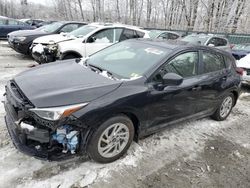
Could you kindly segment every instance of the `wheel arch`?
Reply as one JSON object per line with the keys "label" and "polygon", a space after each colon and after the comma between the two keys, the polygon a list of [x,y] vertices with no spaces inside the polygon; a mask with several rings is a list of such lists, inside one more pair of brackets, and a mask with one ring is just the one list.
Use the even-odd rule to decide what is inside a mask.
{"label": "wheel arch", "polygon": [[69,55],[73,55],[77,57],[75,58],[81,58],[82,56],[80,53],[72,50],[68,51],[66,51],[62,53],[61,57],[62,61],[65,57],[65,56]]}

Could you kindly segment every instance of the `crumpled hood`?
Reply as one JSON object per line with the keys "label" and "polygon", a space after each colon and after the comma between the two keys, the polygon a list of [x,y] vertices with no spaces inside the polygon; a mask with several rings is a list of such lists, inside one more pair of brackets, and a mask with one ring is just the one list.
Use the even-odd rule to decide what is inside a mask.
{"label": "crumpled hood", "polygon": [[120,86],[121,81],[115,81],[98,74],[87,68],[76,63],[75,60],[69,60],[67,61],[61,61],[44,65],[31,69],[20,74],[15,77],[14,80],[18,86],[29,100],[37,107],[52,107],[59,106],[76,104],[80,103],[89,102],[103,96],[104,95],[111,92]]}
{"label": "crumpled hood", "polygon": [[67,36],[67,35],[65,36],[61,34],[55,34],[51,35],[40,37],[34,40],[33,43],[39,43],[43,44],[56,43],[65,41],[74,39],[74,37],[72,36]]}
{"label": "crumpled hood", "polygon": [[247,55],[236,62],[237,67],[245,68],[250,69],[250,54]]}
{"label": "crumpled hood", "polygon": [[8,34],[10,36],[26,36],[41,35],[46,35],[50,34],[43,31],[37,30],[18,30],[20,31],[15,31]]}

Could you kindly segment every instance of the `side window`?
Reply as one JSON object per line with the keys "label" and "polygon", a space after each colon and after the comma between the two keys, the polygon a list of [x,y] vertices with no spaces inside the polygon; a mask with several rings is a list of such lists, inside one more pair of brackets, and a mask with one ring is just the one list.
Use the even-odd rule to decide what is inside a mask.
{"label": "side window", "polygon": [[113,43],[114,41],[114,29],[104,29],[106,30],[102,30],[98,32],[93,35],[92,34],[92,38],[96,39],[95,40],[94,42],[99,43]]}
{"label": "side window", "polygon": [[143,38],[145,34],[145,33],[139,31],[135,31],[137,35],[138,38]]}
{"label": "side window", "polygon": [[67,33],[72,31],[78,28],[78,24],[67,24],[67,25],[63,27],[60,31],[60,32],[64,32]]}
{"label": "side window", "polygon": [[207,44],[208,45],[213,44],[211,45],[217,46],[216,42],[216,38],[211,38]]}
{"label": "side window", "polygon": [[120,41],[121,41],[134,38],[139,38],[139,36],[137,36],[136,32],[134,30],[128,29],[124,29],[124,30],[120,39]]}
{"label": "side window", "polygon": [[226,46],[227,45],[227,41],[225,39],[221,38],[217,38],[217,46]]}
{"label": "side window", "polygon": [[159,35],[158,38],[161,39],[168,39],[167,33],[163,33]]}
{"label": "side window", "polygon": [[115,41],[113,42],[119,42],[121,35],[121,34],[123,30],[122,28],[116,28],[115,31]]}
{"label": "side window", "polygon": [[203,57],[203,73],[206,73],[213,72],[221,70],[225,68],[225,64],[224,61],[223,56],[220,56],[222,55],[207,52],[203,52],[202,59]]}
{"label": "side window", "polygon": [[9,20],[8,23],[8,25],[18,25],[18,21],[14,20]]}
{"label": "side window", "polygon": [[173,33],[168,33],[168,39],[174,40],[178,38],[179,38],[179,36]]}
{"label": "side window", "polygon": [[175,73],[185,78],[197,75],[198,73],[197,69],[198,61],[198,56],[199,58],[198,52],[186,52],[176,57],[169,62],[165,64],[156,76],[154,80],[154,81],[158,81],[167,73]]}
{"label": "side window", "polygon": [[6,19],[0,19],[0,25],[6,25]]}

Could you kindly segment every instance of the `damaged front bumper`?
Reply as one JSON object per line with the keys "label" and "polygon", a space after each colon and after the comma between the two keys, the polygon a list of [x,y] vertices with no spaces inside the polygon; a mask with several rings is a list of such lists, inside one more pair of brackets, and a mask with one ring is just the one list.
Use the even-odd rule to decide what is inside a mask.
{"label": "damaged front bumper", "polygon": [[15,96],[13,97],[13,93],[9,91],[9,83],[6,89],[6,98],[4,102],[4,105],[6,112],[5,120],[8,131],[14,145],[18,150],[26,154],[40,159],[47,160],[55,161],[67,159],[71,158],[77,155],[86,156],[85,147],[86,139],[89,132],[86,128],[78,127],[72,123],[79,124],[78,120],[66,120],[62,122],[58,122],[55,124],[49,124],[49,122],[43,122],[36,117],[30,114],[20,108]]}
{"label": "damaged front bumper", "polygon": [[57,50],[56,46],[52,47],[45,46],[40,44],[36,44],[38,45],[33,45],[31,46],[32,52],[32,56],[35,60],[37,62],[40,64],[43,64],[53,62],[57,60]]}

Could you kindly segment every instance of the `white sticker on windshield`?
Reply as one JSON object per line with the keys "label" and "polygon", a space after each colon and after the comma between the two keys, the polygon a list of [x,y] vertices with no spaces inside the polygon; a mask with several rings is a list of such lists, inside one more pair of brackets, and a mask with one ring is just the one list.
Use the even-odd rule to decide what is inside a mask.
{"label": "white sticker on windshield", "polygon": [[152,53],[158,55],[160,55],[164,53],[164,52],[155,48],[147,48],[144,50],[148,53]]}

